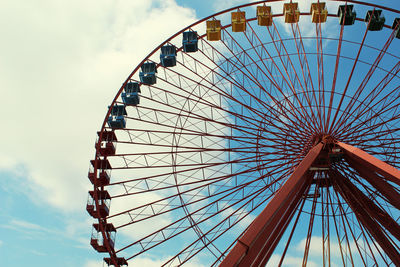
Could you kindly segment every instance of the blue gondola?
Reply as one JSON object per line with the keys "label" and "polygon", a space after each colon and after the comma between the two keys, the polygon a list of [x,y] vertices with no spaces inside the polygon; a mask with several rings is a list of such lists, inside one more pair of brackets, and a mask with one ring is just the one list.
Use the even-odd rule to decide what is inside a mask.
{"label": "blue gondola", "polygon": [[356,17],[356,11],[353,11],[353,5],[340,5],[338,9],[338,13],[337,14],[339,18],[339,21],[340,25],[353,25],[355,21]]}
{"label": "blue gondola", "polygon": [[381,14],[382,12],[382,10],[368,10],[365,19],[365,21],[368,25],[368,30],[371,31],[378,31],[382,30],[383,27],[385,22],[385,17]]}
{"label": "blue gondola", "polygon": [[198,49],[198,39],[197,32],[195,31],[188,31],[183,33],[183,39],[182,43],[184,51],[185,52],[196,52]]}
{"label": "blue gondola", "polygon": [[135,82],[129,82],[125,85],[124,90],[124,91],[121,96],[123,101],[126,105],[133,105],[135,106],[139,104],[140,102],[140,98],[139,93],[141,92],[139,83]]}
{"label": "blue gondola", "polygon": [[107,122],[109,126],[110,127],[114,129],[124,129],[126,126],[126,121],[124,117],[125,116],[110,116]]}
{"label": "blue gondola", "polygon": [[395,37],[400,39],[400,18],[395,18],[392,26],[392,29],[394,29],[396,33],[395,32],[396,36]]}
{"label": "blue gondola", "polygon": [[141,67],[141,71],[139,74],[140,81],[144,84],[151,85],[155,84],[156,82],[156,75],[157,71],[156,64],[153,62],[145,62]]}
{"label": "blue gondola", "polygon": [[161,48],[161,53],[160,55],[161,65],[165,67],[171,67],[176,66],[176,47],[172,45],[166,45],[162,47]]}
{"label": "blue gondola", "polygon": [[124,116],[127,115],[126,109],[124,105],[114,105],[112,108],[111,113],[107,121],[107,122],[109,126],[110,127],[114,129],[122,129],[126,127],[126,120]]}

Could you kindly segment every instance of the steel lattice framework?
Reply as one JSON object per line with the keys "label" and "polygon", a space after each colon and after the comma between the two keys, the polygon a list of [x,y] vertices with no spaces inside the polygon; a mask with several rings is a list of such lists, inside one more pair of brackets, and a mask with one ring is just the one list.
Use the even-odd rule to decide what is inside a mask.
{"label": "steel lattice framework", "polygon": [[232,8],[200,20],[172,36],[153,50],[132,72],[117,93],[108,110],[96,142],[96,152],[88,174],[94,188],[89,193],[87,211],[96,219],[91,240],[94,249],[108,255],[104,260],[108,265],[123,266],[138,259],[149,258],[166,266],[187,264],[233,266],[277,266],[284,264],[353,265],[376,266],[388,265],[400,266],[400,96],[399,10],[358,1],[317,1],[304,10],[295,3],[277,0],[250,3]]}

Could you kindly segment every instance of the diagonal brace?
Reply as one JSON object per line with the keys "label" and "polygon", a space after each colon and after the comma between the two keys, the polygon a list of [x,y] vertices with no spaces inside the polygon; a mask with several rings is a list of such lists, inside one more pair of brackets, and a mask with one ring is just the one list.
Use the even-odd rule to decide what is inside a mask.
{"label": "diagonal brace", "polygon": [[369,213],[365,211],[365,207],[360,202],[350,191],[345,185],[343,179],[346,179],[336,172],[332,176],[333,183],[334,187],[346,201],[360,222],[368,231],[374,239],[385,252],[396,266],[400,266],[400,256],[399,252],[393,245],[386,235],[382,230],[382,227],[372,218],[371,218]]}
{"label": "diagonal brace", "polygon": [[385,197],[389,203],[395,207],[400,210],[400,192],[396,191],[392,184],[389,183],[384,179],[376,174],[374,171],[367,168],[362,164],[348,156],[347,161],[352,168],[356,170],[360,177],[364,178],[367,181]]}
{"label": "diagonal brace", "polygon": [[288,224],[287,221],[290,220],[301,197],[305,192],[313,177],[310,173],[309,169],[314,161],[319,155],[324,145],[323,143],[319,143],[310,150],[281,188],[279,189],[274,197],[250,225],[234,246],[227,256],[222,262],[220,266],[257,266],[257,262],[266,262],[278,243],[281,236]]}
{"label": "diagonal brace", "polygon": [[339,184],[341,188],[345,189],[347,194],[357,201],[363,211],[368,214],[368,216],[379,223],[389,232],[397,239],[400,241],[400,227],[398,223],[384,210],[376,205],[374,201],[369,198],[356,186],[348,179],[338,172],[334,170],[334,176],[336,180],[335,182]]}
{"label": "diagonal brace", "polygon": [[358,161],[365,166],[375,171],[383,176],[387,179],[400,186],[400,171],[392,166],[380,160],[360,149],[350,145],[340,142],[336,143],[344,150],[346,156]]}

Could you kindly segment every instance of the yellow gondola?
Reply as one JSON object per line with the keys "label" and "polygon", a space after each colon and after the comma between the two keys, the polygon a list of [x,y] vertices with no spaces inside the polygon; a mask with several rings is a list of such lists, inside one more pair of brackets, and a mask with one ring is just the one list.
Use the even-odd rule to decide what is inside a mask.
{"label": "yellow gondola", "polygon": [[298,3],[285,3],[283,9],[284,14],[285,18],[285,23],[296,23],[299,21],[300,13],[298,6]]}
{"label": "yellow gondola", "polygon": [[267,6],[263,5],[265,6],[257,6],[257,17],[258,25],[263,26],[271,26],[272,24],[273,16],[272,18],[271,6]]}
{"label": "yellow gondola", "polygon": [[246,29],[246,25],[245,12],[239,11],[235,12],[231,12],[232,31],[235,32],[244,32]]}

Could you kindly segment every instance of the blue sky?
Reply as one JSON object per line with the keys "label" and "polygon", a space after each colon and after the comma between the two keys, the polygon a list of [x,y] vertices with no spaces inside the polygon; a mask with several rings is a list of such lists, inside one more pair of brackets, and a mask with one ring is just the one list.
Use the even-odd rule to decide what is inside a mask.
{"label": "blue sky", "polygon": [[[33,1],[15,0],[3,3],[0,12],[1,29],[0,56],[0,93],[2,101],[0,109],[3,114],[0,157],[0,255],[3,266],[61,266],[83,266],[87,267],[102,266],[101,258],[89,245],[91,220],[85,210],[86,199],[90,184],[86,176],[90,160],[93,155],[96,132],[101,126],[107,107],[122,83],[134,67],[156,46],[177,31],[199,19],[225,8],[248,2],[237,0],[205,1],[193,0],[135,0],[131,1],[93,0],[80,1],[44,0]],[[398,9],[400,4],[392,0],[379,1]],[[155,262],[143,259],[147,265]]]}

